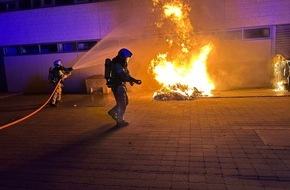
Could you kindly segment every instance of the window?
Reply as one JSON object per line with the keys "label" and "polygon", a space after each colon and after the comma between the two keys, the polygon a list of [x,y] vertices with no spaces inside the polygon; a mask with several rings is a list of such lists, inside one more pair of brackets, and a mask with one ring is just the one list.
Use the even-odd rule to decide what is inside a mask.
{"label": "window", "polygon": [[13,1],[9,1],[11,2],[6,2],[6,10],[9,11],[14,11],[18,9],[18,5],[16,1],[15,2]]}
{"label": "window", "polygon": [[74,0],[55,0],[55,5],[57,6],[66,5],[70,5],[74,3]]}
{"label": "window", "polygon": [[51,7],[58,6],[71,5],[75,5],[83,3],[94,3],[99,2],[114,1],[112,0],[0,0],[0,12],[6,12],[11,11],[24,10],[38,8]]}
{"label": "window", "polygon": [[39,0],[32,0],[32,8],[41,8],[42,6],[42,2]]}
{"label": "window", "polygon": [[77,47],[75,42],[71,42],[69,43],[65,43],[59,44],[59,51],[62,52],[73,52],[77,51]]}
{"label": "window", "polygon": [[4,56],[28,55],[38,54],[59,53],[74,52],[83,51],[87,51],[91,49],[99,40],[87,40],[89,41],[75,42],[77,41],[67,42],[58,42],[46,44],[30,44],[18,45],[14,45],[3,47],[3,52]]}
{"label": "window", "polygon": [[77,4],[84,3],[88,3],[90,1],[88,0],[74,0],[74,3]]}
{"label": "window", "polygon": [[23,10],[30,9],[32,5],[30,0],[20,0],[18,1],[19,3],[19,10]]}
{"label": "window", "polygon": [[39,52],[39,45],[24,45],[22,46],[21,47],[21,53],[24,55],[35,54],[39,54],[40,50]]}
{"label": "window", "polygon": [[41,53],[45,53],[43,54],[48,53],[57,53],[58,52],[57,45],[58,44],[43,44],[45,45],[41,45]]}
{"label": "window", "polygon": [[0,3],[0,12],[5,12],[6,10],[6,4],[4,3]]}
{"label": "window", "polygon": [[7,56],[11,56],[20,55],[20,46],[11,46],[9,47],[5,47],[3,48],[4,52],[4,55]]}
{"label": "window", "polygon": [[227,40],[235,40],[242,39],[242,31],[241,30],[237,30],[235,31],[227,31],[225,34],[224,38]]}
{"label": "window", "polygon": [[54,0],[43,0],[43,6],[45,7],[54,6],[55,5]]}
{"label": "window", "polygon": [[261,28],[257,29],[245,29],[243,35],[244,39],[259,38],[269,38],[270,36],[270,28]]}
{"label": "window", "polygon": [[78,49],[78,50],[82,51],[91,49],[97,42],[98,41],[89,41],[85,42],[78,42],[78,47],[77,45]]}

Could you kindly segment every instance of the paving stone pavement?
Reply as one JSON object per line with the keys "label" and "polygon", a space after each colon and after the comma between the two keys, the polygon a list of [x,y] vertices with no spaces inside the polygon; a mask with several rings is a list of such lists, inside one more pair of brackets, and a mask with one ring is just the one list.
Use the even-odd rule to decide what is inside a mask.
{"label": "paving stone pavement", "polygon": [[[56,108],[47,106],[24,121],[0,130],[0,190],[9,190],[117,190],[122,189],[131,190],[160,189],[225,190],[251,190],[290,189],[290,146],[289,142],[290,120],[290,98],[288,93],[278,94],[268,90],[253,89],[249,90],[218,92],[213,98],[199,98],[188,101],[161,101],[151,100],[152,93],[129,92],[129,104],[125,116],[130,125],[126,127],[117,128],[113,120],[107,115],[107,111],[115,104],[112,94],[85,94],[81,95],[69,94],[64,94],[62,105]],[[8,123],[23,117],[35,110],[46,101],[49,95],[18,95],[0,99],[0,127]]]}

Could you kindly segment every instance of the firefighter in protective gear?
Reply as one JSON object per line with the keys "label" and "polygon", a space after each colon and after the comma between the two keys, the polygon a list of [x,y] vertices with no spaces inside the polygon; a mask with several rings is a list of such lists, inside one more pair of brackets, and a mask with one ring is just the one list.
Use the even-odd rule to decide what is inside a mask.
{"label": "firefighter in protective gear", "polygon": [[284,90],[290,91],[290,60],[285,58],[285,57],[280,54],[278,54],[274,57],[273,61],[274,65],[274,81],[273,79],[274,85],[278,91],[286,91]]}
{"label": "firefighter in protective gear", "polygon": [[54,67],[51,67],[49,70],[49,77],[50,83],[52,83],[55,89],[55,91],[50,101],[50,106],[55,107],[57,107],[61,100],[63,84],[64,79],[65,79],[71,75],[71,71],[74,70],[70,67],[71,68],[66,68],[62,65],[62,61],[59,59],[53,62]]}
{"label": "firefighter in protective gear", "polygon": [[116,104],[108,113],[117,123],[117,127],[127,126],[129,123],[124,120],[124,114],[126,110],[126,108],[128,104],[128,98],[127,93],[126,82],[129,82],[131,86],[135,83],[139,85],[143,82],[142,81],[134,78],[131,76],[127,67],[129,59],[130,59],[133,54],[128,49],[124,48],[119,51],[117,56],[112,59],[112,74],[111,80],[112,86],[111,88],[115,98],[116,102]]}

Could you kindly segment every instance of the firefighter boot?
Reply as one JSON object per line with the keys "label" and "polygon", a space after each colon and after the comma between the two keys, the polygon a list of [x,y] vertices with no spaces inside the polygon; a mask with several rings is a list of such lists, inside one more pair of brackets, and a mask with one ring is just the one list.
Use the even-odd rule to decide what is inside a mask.
{"label": "firefighter boot", "polygon": [[123,120],[119,120],[121,121],[117,121],[117,127],[125,127],[129,125],[129,123]]}
{"label": "firefighter boot", "polygon": [[113,111],[115,110],[110,110],[108,113],[108,116],[109,114],[112,118],[113,119],[116,121],[117,121],[117,113]]}

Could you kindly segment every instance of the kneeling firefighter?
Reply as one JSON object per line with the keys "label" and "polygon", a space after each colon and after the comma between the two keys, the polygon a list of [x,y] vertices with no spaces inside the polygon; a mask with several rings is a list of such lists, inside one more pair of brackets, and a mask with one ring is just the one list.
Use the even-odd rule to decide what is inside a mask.
{"label": "kneeling firefighter", "polygon": [[53,62],[54,67],[50,67],[49,72],[49,80],[51,84],[53,84],[55,91],[50,101],[50,106],[55,107],[56,107],[59,105],[57,104],[61,102],[62,89],[64,85],[63,86],[64,79],[65,79],[71,75],[71,71],[74,69],[72,67],[68,68],[66,68],[62,65],[62,61],[59,59]]}
{"label": "kneeling firefighter", "polygon": [[[127,93],[126,82],[129,82],[131,86],[135,83],[139,85],[143,82],[142,81],[134,78],[129,74],[129,71],[127,67],[129,60],[133,54],[128,49],[124,48],[118,52],[117,56],[113,58],[111,63],[109,59],[106,59],[106,69],[111,67],[111,72],[108,77],[108,71],[106,76],[107,81],[107,85],[111,88],[114,95],[116,101],[116,105],[110,110],[109,110],[108,114],[117,122],[117,126],[121,127],[122,126],[127,126],[129,123],[124,120],[124,114],[126,110],[126,106],[128,105],[128,98]],[[106,71],[105,70],[105,75],[106,75]]]}

